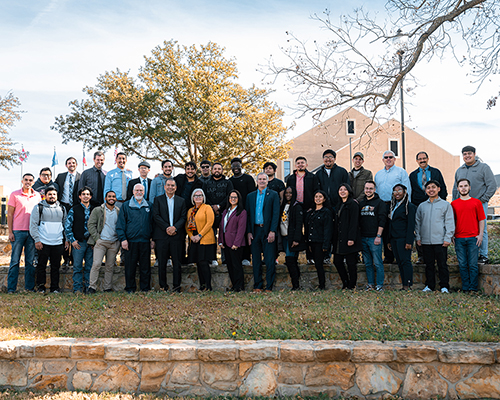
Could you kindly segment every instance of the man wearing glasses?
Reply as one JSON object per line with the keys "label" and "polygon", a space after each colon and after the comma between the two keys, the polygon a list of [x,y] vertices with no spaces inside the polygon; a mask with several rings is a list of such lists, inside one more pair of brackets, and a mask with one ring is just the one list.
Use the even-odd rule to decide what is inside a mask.
{"label": "man wearing glasses", "polygon": [[33,265],[33,261],[35,253],[35,246],[34,241],[29,232],[29,228],[30,216],[33,209],[42,199],[40,194],[32,189],[34,182],[34,175],[27,173],[23,175],[22,184],[22,188],[13,192],[9,197],[7,222],[9,230],[9,237],[12,247],[11,259],[8,274],[8,293],[15,293],[17,287],[20,259],[24,247],[25,255],[25,289],[33,292],[35,283],[35,269]]}
{"label": "man wearing glasses", "polygon": [[49,167],[43,167],[40,171],[39,179],[32,185],[32,189],[40,193],[42,197],[42,200],[45,199],[45,193],[48,187],[54,187],[59,192],[59,188],[58,184],[52,181],[52,173]]}
{"label": "man wearing glasses", "polygon": [[[386,204],[387,208],[389,211],[393,187],[397,184],[402,184],[406,187],[409,198],[411,198],[411,186],[408,174],[404,169],[395,165],[395,156],[394,152],[388,150],[383,153],[384,168],[377,172],[375,176],[376,190],[378,195]],[[389,225],[390,219],[388,218],[383,232],[384,254],[384,263],[394,263],[394,254],[386,247],[389,242]]]}
{"label": "man wearing glasses", "polygon": [[203,184],[208,182],[211,176],[211,162],[207,160],[203,160],[200,164],[201,171],[201,175],[199,178]]}

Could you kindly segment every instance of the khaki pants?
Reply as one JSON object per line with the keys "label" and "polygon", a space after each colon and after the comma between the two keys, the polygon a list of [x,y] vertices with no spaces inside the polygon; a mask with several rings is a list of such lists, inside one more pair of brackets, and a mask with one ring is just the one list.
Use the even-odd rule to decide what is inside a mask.
{"label": "khaki pants", "polygon": [[90,273],[89,288],[97,289],[97,283],[101,266],[104,256],[106,256],[105,267],[105,272],[103,286],[103,290],[108,290],[112,289],[113,268],[116,261],[116,256],[120,247],[120,241],[108,241],[99,239],[94,246],[93,265]]}

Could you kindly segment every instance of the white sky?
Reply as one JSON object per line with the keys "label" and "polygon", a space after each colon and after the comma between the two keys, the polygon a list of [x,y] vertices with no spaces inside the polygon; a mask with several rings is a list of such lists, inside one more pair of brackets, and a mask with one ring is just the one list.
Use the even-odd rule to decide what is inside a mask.
{"label": "white sky", "polygon": [[[287,44],[286,30],[305,40],[313,40],[323,36],[319,24],[308,17],[330,8],[332,17],[349,12],[356,6],[382,9],[383,2],[358,0],[349,2],[312,0],[307,2],[278,0],[262,1],[196,1],[176,2],[169,0],[118,1],[108,0],[50,0],[19,2],[0,0],[0,95],[5,96],[10,90],[21,100],[22,119],[10,132],[11,137],[32,154],[23,168],[38,177],[39,168],[50,165],[55,145],[59,161],[56,173],[64,171],[63,161],[70,156],[77,157],[81,172],[82,146],[78,142],[62,146],[60,134],[50,129],[56,116],[69,114],[69,101],[83,98],[82,88],[95,85],[97,77],[107,71],[118,68],[135,72],[152,49],[166,40],[175,39],[182,45],[203,44],[212,41],[226,48],[226,57],[236,59],[241,82],[244,86],[259,85],[263,76],[258,70],[271,55],[280,55],[279,47]],[[498,154],[500,119],[500,106],[486,111],[486,100],[500,89],[500,76],[488,82],[473,97],[474,86],[469,84],[468,71],[459,67],[451,58],[420,65],[414,70],[420,85],[407,100],[405,124],[454,154],[458,154],[465,144],[475,145],[479,156],[492,167],[494,173],[500,173],[500,158]],[[20,186],[21,166],[2,173],[0,182],[7,194]],[[297,124],[289,138],[299,135],[314,126],[311,117],[305,117],[297,120],[288,112],[284,122],[289,126],[293,120]],[[293,100],[280,83],[276,88],[272,98],[283,108],[293,105]],[[107,153],[105,170],[113,169],[112,150]],[[135,171],[138,160],[130,158],[128,167]],[[160,162],[153,164],[152,173],[160,172]],[[92,151],[87,151],[87,163],[91,166]],[[409,170],[414,168],[407,154]]]}

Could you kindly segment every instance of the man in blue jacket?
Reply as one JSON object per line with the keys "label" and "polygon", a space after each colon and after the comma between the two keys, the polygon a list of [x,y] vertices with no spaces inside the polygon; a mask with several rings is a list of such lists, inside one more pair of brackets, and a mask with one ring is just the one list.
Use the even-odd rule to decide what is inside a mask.
{"label": "man in blue jacket", "polygon": [[135,184],[133,191],[133,198],[125,202],[120,209],[116,231],[123,250],[125,261],[125,276],[126,284],[125,291],[131,293],[136,291],[136,271],[137,263],[139,263],[140,281],[140,290],[144,292],[151,290],[151,248],[154,247],[154,242],[151,242],[152,227],[153,223],[152,212],[153,205],[144,199],[144,188],[142,184]]}

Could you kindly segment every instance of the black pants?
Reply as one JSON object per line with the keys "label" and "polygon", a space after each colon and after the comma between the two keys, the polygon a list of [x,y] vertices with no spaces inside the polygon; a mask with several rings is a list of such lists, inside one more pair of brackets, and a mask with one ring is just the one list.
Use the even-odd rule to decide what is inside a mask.
{"label": "black pants", "polygon": [[[73,257],[72,250],[73,250],[72,246],[68,246],[70,247],[66,250],[67,249],[63,249],[63,253],[62,256],[64,261],[67,265],[68,266],[73,263]],[[61,202],[60,204],[65,207],[66,211],[66,215],[68,215],[69,211],[70,211],[71,207],[68,203],[65,203]]]}
{"label": "black pants", "polygon": [[36,267],[36,285],[37,290],[45,290],[46,278],[46,268],[48,260],[50,259],[51,268],[50,271],[50,292],[60,290],[59,285],[59,281],[60,277],[59,270],[61,262],[61,257],[64,250],[64,244],[56,245],[49,245],[43,244],[43,249],[38,251],[38,263]]}
{"label": "black pants", "polygon": [[447,264],[447,248],[442,246],[442,244],[432,245],[428,245],[422,244],[426,275],[426,284],[431,290],[435,290],[436,285],[435,264],[437,261],[439,279],[440,281],[440,287],[449,289],[449,272]]}
{"label": "black pants", "polygon": [[200,290],[212,290],[211,279],[211,271],[208,262],[211,258],[214,253],[214,249],[216,249],[216,244],[207,245],[203,245],[199,243],[195,243],[191,242],[189,252],[189,262],[196,262],[197,266],[198,276],[200,284]]}
{"label": "black pants", "polygon": [[233,289],[235,292],[244,291],[244,274],[242,264],[244,249],[244,247],[241,247],[235,250],[234,250],[227,246],[224,246],[224,253],[229,276],[232,284]]}
{"label": "black pants", "polygon": [[159,284],[161,289],[168,290],[166,266],[168,260],[171,256],[173,268],[173,291],[180,291],[181,281],[181,259],[185,252],[185,240],[177,240],[167,239],[165,240],[157,240],[155,249],[158,259],[158,270]]}
{"label": "black pants", "polygon": [[[382,235],[383,244],[384,248],[384,263],[393,263],[395,257],[393,251],[392,251],[388,248],[388,244],[390,243],[391,236],[390,238],[390,223],[391,221],[389,217],[388,219],[387,217],[385,226]],[[391,202],[389,201],[390,202],[385,202],[386,204],[386,210],[389,211]]]}
{"label": "black pants", "polygon": [[413,285],[413,268],[411,260],[411,249],[408,250],[405,248],[406,244],[406,238],[392,238],[391,243],[392,249],[395,256],[399,268],[402,285],[410,287]]}
{"label": "black pants", "polygon": [[[346,254],[334,254],[334,263],[337,270],[339,274],[343,284],[343,289],[355,289],[357,281],[357,258],[358,252]],[[347,268],[346,270],[345,261],[347,264]]]}
{"label": "black pants", "polygon": [[319,285],[319,289],[324,290],[326,281],[324,268],[323,263],[324,263],[325,253],[323,250],[323,243],[310,243],[309,245],[310,249],[314,262],[318,277]]}
{"label": "black pants", "polygon": [[125,291],[129,293],[135,292],[137,288],[136,281],[136,275],[137,263],[139,263],[140,287],[140,291],[149,291],[151,288],[151,265],[150,261],[151,255],[151,251],[150,242],[128,242],[129,250],[123,250],[125,258],[125,280],[126,282]]}

